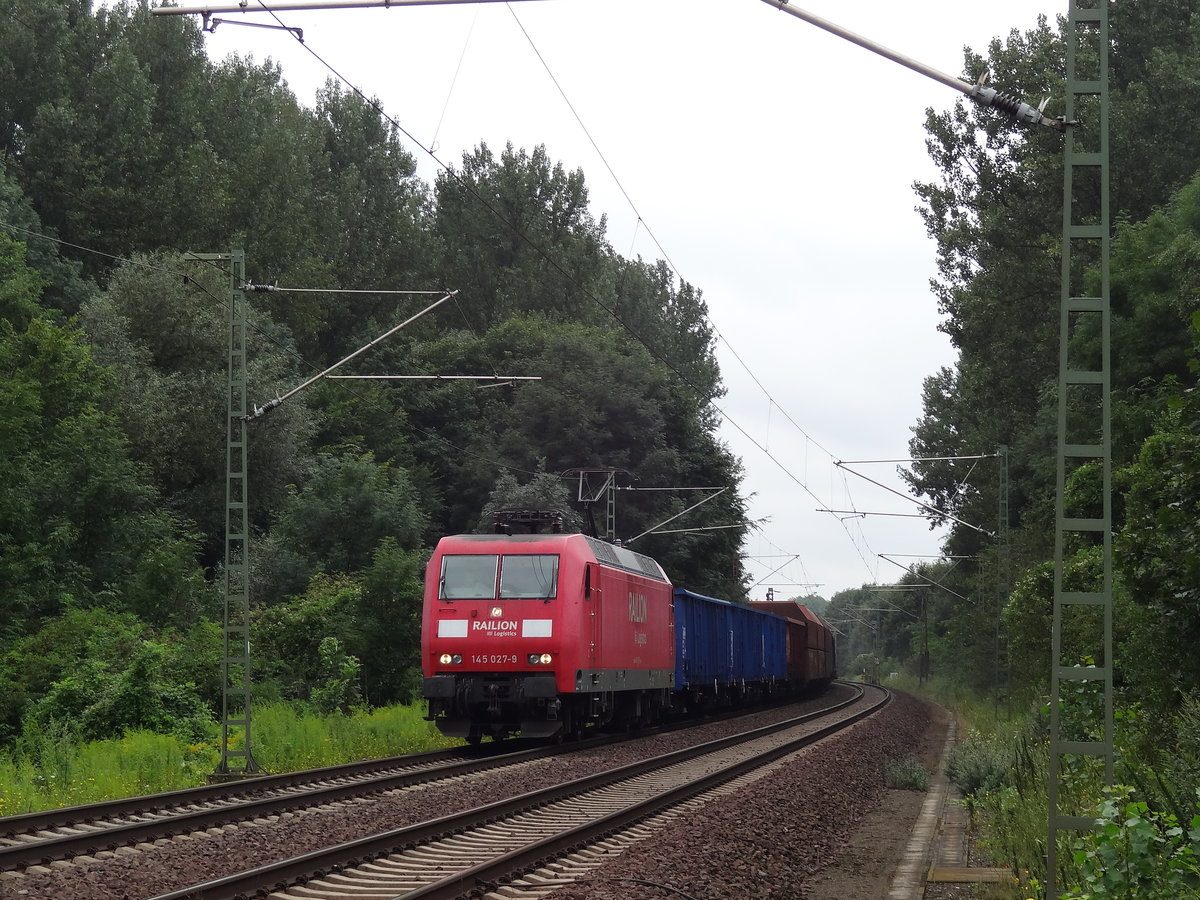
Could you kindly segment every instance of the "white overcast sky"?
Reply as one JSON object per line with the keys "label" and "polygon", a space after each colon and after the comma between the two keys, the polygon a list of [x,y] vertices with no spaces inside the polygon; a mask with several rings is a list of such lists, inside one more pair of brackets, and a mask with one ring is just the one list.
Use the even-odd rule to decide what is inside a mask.
{"label": "white overcast sky", "polygon": [[[817,509],[912,513],[911,503],[835,467],[832,461],[906,458],[910,429],[920,415],[922,379],[954,360],[927,283],[935,271],[934,247],[925,234],[911,183],[935,176],[924,147],[924,110],[950,108],[957,92],[756,0],[528,0],[523,2],[278,13],[284,24],[303,28],[305,47],[283,32],[223,24],[205,38],[213,59],[236,53],[277,60],[293,92],[308,105],[330,74],[313,52],[382,106],[413,138],[450,166],[483,140],[493,148],[546,146],[551,159],[585,172],[594,216],[607,215],[609,241],[621,255],[656,260],[664,251],[684,278],[702,290],[722,342],[717,349],[726,386],[722,437],[743,461],[752,516],[763,523],[744,546],[757,600],[771,584],[782,597],[811,591],[824,595],[903,574],[879,553],[906,564],[939,550],[939,538],[922,519],[875,516],[846,519]],[[1067,12],[1067,0],[1007,0],[999,4],[958,0],[800,0],[794,4],[953,76],[961,76],[964,45],[983,52],[990,39]],[[426,182],[432,183],[440,163],[405,139]],[[893,464],[854,468],[901,490]],[[619,181],[615,182],[544,67],[539,53]],[[269,15],[219,17],[274,24]]]}

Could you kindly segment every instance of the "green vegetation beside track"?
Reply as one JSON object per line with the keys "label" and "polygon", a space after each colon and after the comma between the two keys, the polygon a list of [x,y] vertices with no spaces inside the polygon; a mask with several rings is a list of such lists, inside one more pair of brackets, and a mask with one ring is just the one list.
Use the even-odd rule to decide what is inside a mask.
{"label": "green vegetation beside track", "polygon": [[[1076,771],[1066,803],[1097,819],[1098,828],[1060,846],[1060,882],[1072,889],[1058,896],[1067,900],[1102,900],[1106,898],[1137,898],[1141,900],[1179,900],[1200,898],[1200,699],[1189,699],[1166,728],[1142,708],[1131,705],[1117,710],[1117,757],[1113,788],[1105,788],[1101,771]],[[1048,706],[999,704],[963,690],[961,683],[936,678],[923,685],[905,675],[888,680],[888,684],[938,702],[954,712],[960,725],[959,739],[948,760],[947,773],[970,813],[975,840],[994,865],[1013,869],[1013,884],[987,887],[987,897],[1045,900],[1042,884],[1047,833]]]}
{"label": "green vegetation beside track", "polygon": [[[67,734],[49,730],[27,735],[14,747],[0,752],[0,816],[92,803],[203,785],[219,760],[219,746],[214,738],[193,743],[176,736],[134,730],[117,739],[75,742]],[[454,746],[460,742],[442,737],[424,718],[424,704],[400,705],[358,713],[321,715],[281,702],[254,708],[255,756],[265,774],[287,772]]]}

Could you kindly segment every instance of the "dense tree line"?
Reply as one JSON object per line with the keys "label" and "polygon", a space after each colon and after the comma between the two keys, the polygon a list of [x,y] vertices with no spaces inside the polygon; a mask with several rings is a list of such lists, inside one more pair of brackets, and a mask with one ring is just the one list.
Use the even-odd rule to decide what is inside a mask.
{"label": "dense tree line", "polygon": [[[458,289],[459,297],[347,367],[346,374],[538,374],[541,382],[483,390],[467,382],[321,382],[251,424],[252,603],[262,695],[296,698],[326,709],[407,699],[412,693],[423,564],[437,535],[486,528],[485,509],[531,498],[566,507],[573,494],[557,473],[578,466],[628,468],[643,485],[739,485],[741,465],[717,439],[710,401],[723,393],[703,298],[664,264],[620,258],[590,207],[584,174],[555,164],[547,148],[478,147],[430,186],[416,177],[414,160],[376,105],[330,82],[308,106],[290,93],[277,66],[245,59],[208,60],[197,24],[185,17],[153,18],[144,1],[94,8],[91,0],[9,0],[0,29],[0,528],[0,742],[17,739],[23,727],[98,738],[137,726],[197,733],[219,699],[220,584],[224,533],[227,271],[184,254],[244,248],[252,283],[319,291],[249,293],[248,383],[252,402],[278,396],[415,313],[428,299],[332,290]],[[721,597],[743,595],[739,529],[639,542],[682,583]],[[692,504],[689,493],[622,494],[619,536],[630,537]],[[735,489],[693,514],[695,525],[743,522],[744,501]]]}
{"label": "dense tree line", "polygon": [[[958,361],[925,380],[923,415],[913,428],[912,457],[939,458],[913,464],[905,473],[916,493],[979,530],[951,522],[944,561],[914,570],[903,593],[851,592],[834,599],[830,614],[844,619],[851,636],[848,661],[862,668],[877,654],[919,668],[926,644],[933,666],[981,689],[1028,701],[1045,695],[1049,687],[1053,569],[1062,175],[1061,135],[1046,129],[1029,130],[960,102],[951,111],[928,111],[928,146],[940,176],[915,186],[927,228],[937,244],[939,272],[932,284]],[[1200,246],[1200,97],[1192,88],[1200,78],[1200,12],[1188,0],[1113,0],[1110,7],[1113,238],[1111,263],[1116,669],[1120,700],[1167,713],[1200,689],[1200,663],[1194,648],[1200,635],[1200,560],[1194,539],[1200,512],[1196,459]],[[1042,20],[1035,29],[992,41],[985,53],[967,52],[963,71],[972,78],[989,69],[994,82],[1023,97],[1063,96],[1065,23]],[[943,458],[996,453],[1001,444],[1009,450],[1009,552],[1001,555],[998,470],[992,460],[952,463]],[[1095,585],[1100,568],[1095,548],[1068,546],[1064,575],[1067,590]],[[1098,659],[1097,635],[1071,617],[1064,624],[1065,654],[1077,660]],[[1101,477],[1094,464],[1070,470],[1065,496],[1070,508],[1083,510]],[[1072,335],[1072,359],[1095,358],[1099,334],[1086,323]],[[1082,278],[1098,283],[1094,269]]]}
{"label": "dense tree line", "polygon": [[[437,535],[487,527],[486,512],[511,501],[566,505],[571,491],[556,473],[578,465],[628,468],[646,485],[738,485],[740,464],[716,438],[711,400],[723,392],[702,295],[662,263],[619,257],[590,206],[584,174],[555,164],[547,148],[478,147],[428,185],[394,129],[372,104],[330,82],[308,106],[293,95],[273,63],[207,59],[198,27],[186,18],[152,19],[142,2],[95,10],[90,0],[9,0],[0,27],[0,610],[0,741],[30,729],[68,728],[91,738],[132,726],[201,729],[216,694],[223,511],[226,273],[186,259],[182,252],[245,248],[252,282],[331,291],[250,294],[249,383],[254,401],[279,395],[420,308],[389,294],[332,294],[333,289],[459,288],[459,300],[380,345],[354,373],[543,375],[536,384],[483,390],[466,383],[318,384],[251,426],[253,604],[265,693],[332,707],[403,699],[411,692],[422,562]],[[841,627],[843,672],[865,671],[877,658],[1028,700],[1048,685],[1062,176],[1061,136],[961,104],[927,114],[928,147],[939,176],[914,188],[938,252],[934,289],[957,362],[928,376],[911,444],[914,457],[976,456],[1009,447],[1009,556],[999,554],[995,464],[914,463],[905,473],[916,493],[979,529],[951,526],[944,561],[918,567],[892,591],[865,588],[835,596],[827,614]],[[1114,244],[1112,262],[1113,393],[1119,681],[1124,698],[1168,709],[1199,684],[1200,597],[1197,340],[1200,335],[1200,131],[1200,14],[1188,0],[1113,0],[1111,7]],[[966,54],[963,71],[1027,98],[1063,95],[1063,23],[1045,21]],[[738,529],[640,542],[680,583],[720,597],[742,594]],[[620,531],[627,538],[691,504],[688,494],[623,493]],[[733,490],[695,513],[695,525],[743,521],[745,501]],[[1095,553],[1084,548],[1067,560],[1068,583],[1095,579]],[[1094,650],[1093,636],[1068,624],[1068,648],[1082,659]],[[1095,471],[1074,471],[1068,490],[1081,496]],[[1082,353],[1097,337],[1085,329],[1074,337]]]}

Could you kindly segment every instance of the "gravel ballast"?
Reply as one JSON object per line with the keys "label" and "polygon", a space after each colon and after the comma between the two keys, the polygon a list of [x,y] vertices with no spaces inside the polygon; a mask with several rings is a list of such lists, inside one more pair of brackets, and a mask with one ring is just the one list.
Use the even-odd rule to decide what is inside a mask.
{"label": "gravel ballast", "polygon": [[[681,880],[697,899],[805,896],[795,891],[781,893],[779,885],[795,885],[795,876],[820,866],[883,790],[882,760],[910,755],[928,719],[925,706],[899,694],[886,710],[819,747],[810,750],[766,778],[715,802],[595,873],[589,883],[554,894],[556,900],[645,900],[648,887],[600,879],[600,871],[608,878],[634,877],[666,883]],[[258,823],[229,826],[216,833],[165,841],[154,846],[0,880],[0,900],[47,898],[58,900],[140,900],[234,872],[369,835],[407,826],[740,731],[822,707],[851,689],[835,685],[824,698],[750,716],[540,761],[500,774],[484,774],[446,784],[427,785]]]}
{"label": "gravel ballast", "polygon": [[[802,754],[755,783],[707,805],[704,809],[661,831],[596,871],[585,881],[553,893],[547,900],[647,900],[685,895],[701,900],[801,898],[809,895],[807,883],[845,844],[865,814],[880,802],[887,789],[883,775],[884,761],[918,754],[929,722],[928,706],[899,693],[884,711]],[[895,826],[907,835],[911,822],[897,822]]]}

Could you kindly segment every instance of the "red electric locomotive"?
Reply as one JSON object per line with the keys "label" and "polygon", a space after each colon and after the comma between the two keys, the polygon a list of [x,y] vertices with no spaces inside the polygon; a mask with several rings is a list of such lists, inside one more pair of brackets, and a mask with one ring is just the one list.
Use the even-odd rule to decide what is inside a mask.
{"label": "red electric locomotive", "polygon": [[462,535],[442,538],[427,566],[422,629],[424,694],[429,703],[429,716],[444,734],[477,742],[485,735],[544,738],[562,734],[578,735],[588,723],[603,725],[613,720],[647,724],[657,721],[667,707],[675,675],[672,584],[653,558],[580,534],[556,534]]}

